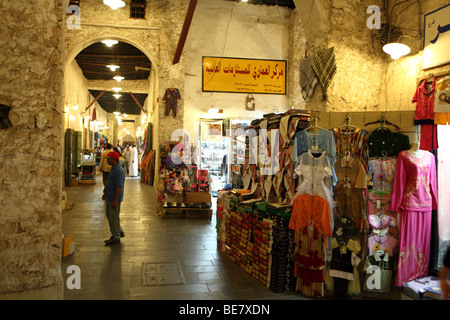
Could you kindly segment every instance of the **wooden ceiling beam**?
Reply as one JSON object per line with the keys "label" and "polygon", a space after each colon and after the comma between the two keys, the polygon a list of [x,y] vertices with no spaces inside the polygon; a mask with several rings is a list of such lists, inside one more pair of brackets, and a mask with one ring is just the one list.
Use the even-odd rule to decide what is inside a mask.
{"label": "wooden ceiling beam", "polygon": [[99,101],[97,100],[101,98],[100,97],[107,91],[105,90],[103,91],[96,97],[94,101],[93,101],[86,107],[85,111],[89,109],[96,101]]}
{"label": "wooden ceiling beam", "polygon": [[139,106],[144,113],[146,114],[147,112],[145,110],[136,98],[132,92],[129,92],[132,97]]}
{"label": "wooden ceiling beam", "polygon": [[190,27],[190,26],[195,10],[198,0],[191,0],[188,8],[183,26],[175,53],[173,60],[173,64],[177,64],[179,62],[185,43]]}

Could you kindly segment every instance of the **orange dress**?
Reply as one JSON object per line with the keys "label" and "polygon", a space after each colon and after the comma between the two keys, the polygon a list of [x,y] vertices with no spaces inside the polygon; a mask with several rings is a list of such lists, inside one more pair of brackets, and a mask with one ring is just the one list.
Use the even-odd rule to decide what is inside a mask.
{"label": "orange dress", "polygon": [[332,233],[330,217],[330,209],[328,201],[324,198],[321,197],[316,194],[313,196],[307,194],[297,196],[293,204],[291,216],[289,224],[289,228],[295,231],[295,239],[297,239],[299,230],[309,225],[314,224],[315,228],[323,232],[327,237],[332,236]]}

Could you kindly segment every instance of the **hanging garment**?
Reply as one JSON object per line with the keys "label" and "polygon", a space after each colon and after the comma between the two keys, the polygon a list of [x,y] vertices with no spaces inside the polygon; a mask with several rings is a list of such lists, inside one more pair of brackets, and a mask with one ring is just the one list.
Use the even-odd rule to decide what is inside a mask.
{"label": "hanging garment", "polygon": [[[326,272],[325,287],[327,291],[334,292],[335,296],[340,298],[344,298],[347,296],[356,296],[360,294],[359,267],[361,259],[358,255],[361,251],[361,246],[359,240],[352,239],[348,239],[348,241],[340,244],[344,245],[347,252],[351,252],[351,263],[352,267],[351,271],[351,275],[347,275],[351,280],[344,279],[347,277],[332,277],[330,273],[332,267],[330,262]],[[339,257],[334,253],[334,249],[341,248],[336,237],[333,237],[332,242],[332,252],[331,259]],[[336,266],[335,264],[335,270],[340,270]]]}
{"label": "hanging garment", "polygon": [[310,101],[314,91],[316,85],[318,81],[317,77],[312,66],[314,58],[314,56],[310,56],[312,57],[305,58],[300,61],[300,84],[302,96],[306,102]]}
{"label": "hanging garment", "polygon": [[294,178],[298,177],[298,185],[295,196],[296,197],[300,195],[308,194],[312,195],[316,194],[323,198],[328,202],[330,209],[330,219],[332,228],[334,224],[333,214],[335,207],[335,203],[333,197],[333,187],[337,182],[337,178],[332,160],[323,150],[318,157],[314,156],[311,150],[309,150],[298,157],[298,163],[294,170]]}
{"label": "hanging garment", "polygon": [[172,109],[174,116],[175,118],[177,114],[177,109],[178,103],[181,99],[181,96],[178,88],[167,88],[165,92],[163,99],[163,102],[166,103],[166,109],[165,114],[167,117]]}
{"label": "hanging garment", "polygon": [[369,145],[369,157],[393,157],[397,156],[400,151],[409,149],[410,145],[408,136],[397,132],[393,132],[387,128],[378,128],[369,135],[368,143]]}
{"label": "hanging garment", "polygon": [[296,197],[292,207],[292,211],[289,223],[289,229],[295,230],[294,238],[297,238],[300,230],[313,223],[316,229],[323,232],[325,236],[330,237],[332,234],[330,219],[329,205],[327,200],[317,195],[304,194]]}
{"label": "hanging garment", "polygon": [[369,249],[369,254],[372,255],[377,251],[379,250],[383,250],[383,251],[391,256],[397,256],[398,252],[398,246],[399,242],[396,238],[389,235],[385,235],[381,236],[377,235],[372,235],[368,237],[367,243],[368,251]]}
{"label": "hanging garment", "polygon": [[334,137],[332,132],[323,128],[322,130],[315,132],[309,132],[305,130],[300,131],[296,133],[295,138],[294,145],[293,160],[297,162],[297,157],[309,150],[312,146],[317,145],[318,149],[326,152],[333,158],[331,159],[336,159],[336,146]]}
{"label": "hanging garment", "polygon": [[420,143],[419,148],[422,150],[428,151],[432,151],[438,149],[437,127],[437,125],[431,124],[423,124],[421,125],[420,126]]}
{"label": "hanging garment", "polygon": [[138,171],[138,151],[136,147],[133,147],[131,150],[129,164],[129,175],[132,177],[138,176],[139,172]]}
{"label": "hanging garment", "polygon": [[369,135],[367,131],[363,129],[357,128],[340,128],[338,127],[331,130],[333,134],[335,141],[337,158],[340,158],[344,156],[349,152],[351,157],[358,160],[362,163],[365,168],[367,167],[368,158],[369,154],[368,149],[368,139]]}
{"label": "hanging garment", "polygon": [[435,115],[434,111],[435,107],[436,87],[436,78],[432,77],[432,83],[428,83],[425,79],[417,88],[412,100],[412,103],[416,103],[416,107],[414,121],[414,125],[421,125],[420,149],[430,151],[434,150],[438,148],[437,139],[437,127],[434,123]]}
{"label": "hanging garment", "polygon": [[385,293],[390,292],[391,288],[392,276],[394,270],[395,262],[393,257],[389,255],[385,254],[381,252],[375,252],[374,254],[367,257],[364,267],[364,271],[366,271],[363,288],[365,291]]}
{"label": "hanging garment", "polygon": [[416,103],[416,108],[414,120],[414,125],[429,124],[434,124],[434,118],[435,96],[436,78],[433,77],[432,83],[428,83],[427,81],[423,81],[422,84],[418,86],[412,99],[412,103]]}
{"label": "hanging garment", "polygon": [[349,289],[349,285],[353,283],[358,277],[357,268],[361,261],[359,257],[345,246],[340,246],[333,249],[332,252],[332,256],[331,260],[329,264],[329,276],[333,278],[333,288],[334,294],[336,298],[341,299],[347,297]]}
{"label": "hanging garment", "polygon": [[314,56],[313,62],[312,66],[315,73],[318,78],[322,88],[323,92],[323,99],[326,100],[327,96],[327,89],[330,81],[336,71],[337,67],[335,60],[334,47],[331,47],[326,49],[318,51]]}
{"label": "hanging garment", "polygon": [[296,290],[307,296],[316,297],[324,297],[325,266],[325,255],[324,250],[325,236],[323,232],[310,226],[306,226],[298,230],[296,238],[294,273],[297,278]]}
{"label": "hanging garment", "polygon": [[365,170],[362,164],[359,160],[344,156],[336,162],[335,169],[338,181],[337,185],[334,188],[334,199],[337,207],[336,210],[336,216],[345,216],[352,219],[355,222],[356,228],[359,232],[367,233],[369,228],[367,218],[367,214],[366,175]]}
{"label": "hanging garment", "polygon": [[369,215],[369,219],[368,219],[370,227],[372,228],[372,233],[378,236],[383,236],[387,235],[388,232],[390,227],[395,227],[397,226],[396,219],[383,213],[384,212],[379,212],[376,214]]}

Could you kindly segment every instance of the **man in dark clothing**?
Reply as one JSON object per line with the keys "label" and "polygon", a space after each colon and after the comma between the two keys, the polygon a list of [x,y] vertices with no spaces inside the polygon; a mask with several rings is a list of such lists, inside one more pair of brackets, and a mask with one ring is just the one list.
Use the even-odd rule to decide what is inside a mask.
{"label": "man in dark clothing", "polygon": [[106,215],[109,223],[110,229],[112,235],[110,239],[104,241],[106,245],[111,245],[120,243],[120,239],[125,235],[120,225],[120,206],[123,199],[124,191],[125,173],[119,162],[119,154],[113,150],[106,155],[107,162],[111,165],[111,170],[106,183],[105,192],[103,196],[106,201]]}
{"label": "man in dark clothing", "polygon": [[450,285],[448,281],[448,277],[450,274],[450,247],[449,247],[444,258],[443,266],[442,267],[439,274],[440,284],[441,282],[442,299],[445,300],[449,300],[450,289]]}

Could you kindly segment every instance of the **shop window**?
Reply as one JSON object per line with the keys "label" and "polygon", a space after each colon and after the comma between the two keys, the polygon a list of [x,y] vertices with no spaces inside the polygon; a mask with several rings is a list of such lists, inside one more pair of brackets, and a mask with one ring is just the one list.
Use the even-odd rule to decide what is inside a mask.
{"label": "shop window", "polygon": [[438,191],[439,196],[438,199],[437,226],[436,234],[437,242],[436,263],[435,267],[439,268],[442,264],[445,253],[450,244],[450,184],[448,183],[450,179],[450,144],[447,142],[450,141],[450,125],[438,125],[438,143],[439,147],[437,151],[437,169]]}
{"label": "shop window", "polygon": [[130,4],[130,18],[141,19],[145,19],[146,4],[146,0],[132,0]]}

